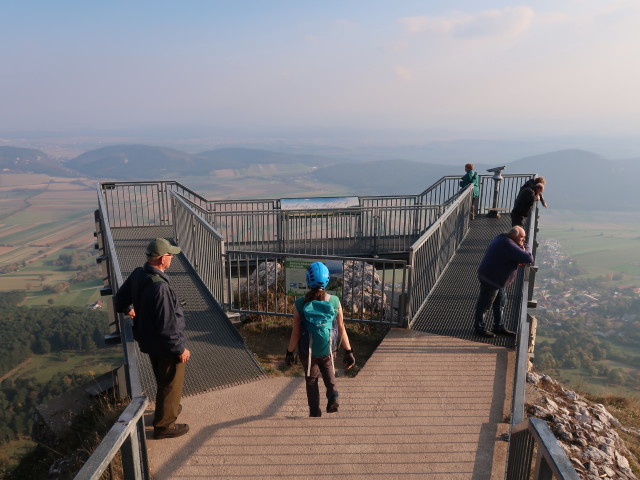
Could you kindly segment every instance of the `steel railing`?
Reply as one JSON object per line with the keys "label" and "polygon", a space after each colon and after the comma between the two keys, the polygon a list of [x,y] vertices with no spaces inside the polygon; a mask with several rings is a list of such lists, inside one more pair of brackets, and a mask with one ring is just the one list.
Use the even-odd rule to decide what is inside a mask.
{"label": "steel railing", "polygon": [[[530,319],[528,312],[529,303],[532,299],[535,266],[526,267],[520,296],[521,300],[516,350],[516,363],[514,371],[514,382],[511,412],[511,426],[506,480],[549,480],[553,478],[560,480],[575,480],[579,478],[569,459],[544,420],[533,418],[525,418],[526,380],[529,362]],[[532,248],[532,254],[536,257],[538,223],[539,213],[536,205],[526,225],[527,239]],[[534,452],[537,453],[533,468]]]}
{"label": "steel railing", "polygon": [[223,261],[225,248],[222,236],[193,208],[193,204],[189,203],[181,196],[171,191],[171,198],[172,210],[175,222],[175,239],[185,257],[208,289],[219,302],[223,302],[225,290],[224,285],[224,270]]}
{"label": "steel railing", "polygon": [[341,254],[376,255],[374,254],[405,252],[409,246],[438,216],[441,210],[439,206],[410,205],[412,206],[361,206],[342,209],[304,210],[282,210],[222,212],[208,212],[206,218],[222,235],[228,248],[275,252],[283,252],[332,255]]}
{"label": "steel railing", "polygon": [[[579,476],[562,448],[544,420],[536,418],[529,418],[512,427],[510,436],[508,465],[506,477],[507,480],[550,480],[554,478],[560,480],[579,480]],[[533,465],[534,455],[537,451],[534,467]]]}
{"label": "steel railing", "polygon": [[409,249],[409,264],[411,268],[408,314],[410,318],[415,318],[426,303],[430,293],[469,230],[469,220],[472,198],[472,189],[468,188],[456,196],[456,199],[444,213]]}
{"label": "steel railing", "polygon": [[[125,385],[119,385],[121,397],[128,396],[131,400],[128,406],[77,475],[76,479],[99,479],[103,471],[109,467],[119,451],[121,455],[124,479],[141,480],[150,478],[145,429],[143,416],[148,400],[142,391],[138,367],[138,357],[133,335],[131,319],[121,314],[117,314],[112,303],[109,312],[113,320],[112,334],[119,337],[123,347],[124,359]],[[107,272],[105,293],[115,293],[123,282],[119,263],[111,231],[111,226],[103,190],[98,186],[98,209],[96,216],[98,244],[103,253],[99,262],[105,265]]]}
{"label": "steel railing", "polygon": [[174,181],[156,181],[152,182],[103,182],[100,187],[104,200],[105,210],[110,221],[111,227],[127,227],[173,225],[173,221],[169,196],[169,190],[178,193],[192,203],[201,206],[207,205],[208,201],[196,193]]}
{"label": "steel railing", "polygon": [[[308,261],[321,260],[327,262],[339,262],[342,275],[336,288],[338,295],[341,299],[345,320],[366,323],[386,324],[392,326],[404,326],[406,313],[405,302],[407,295],[407,266],[405,261],[399,260],[375,259],[324,255],[320,258],[314,258],[307,255],[295,254],[228,250],[226,256],[228,286],[229,310],[246,314],[282,316],[293,316],[293,305],[296,295],[289,292],[289,286],[286,282],[288,265],[300,261]],[[334,290],[330,283],[327,290]]]}

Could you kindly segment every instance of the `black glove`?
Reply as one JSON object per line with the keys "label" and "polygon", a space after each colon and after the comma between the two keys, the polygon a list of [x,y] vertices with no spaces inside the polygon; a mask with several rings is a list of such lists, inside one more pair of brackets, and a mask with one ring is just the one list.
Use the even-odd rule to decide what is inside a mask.
{"label": "black glove", "polygon": [[353,350],[345,350],[345,353],[343,359],[343,363],[345,367],[347,370],[351,368],[355,365],[356,361],[353,352]]}
{"label": "black glove", "polygon": [[287,350],[285,357],[285,364],[288,366],[292,366],[295,362],[295,357],[294,352],[290,351]]}

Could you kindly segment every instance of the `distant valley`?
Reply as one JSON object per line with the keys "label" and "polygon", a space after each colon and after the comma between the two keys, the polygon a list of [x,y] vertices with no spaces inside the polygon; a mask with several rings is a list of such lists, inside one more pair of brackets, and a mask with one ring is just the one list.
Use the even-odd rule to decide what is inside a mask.
{"label": "distant valley", "polygon": [[[63,162],[52,158],[40,150],[5,146],[0,146],[0,171],[7,173],[40,173],[55,176],[69,177],[78,176],[104,180],[138,181],[143,180],[197,178],[199,183],[206,183],[208,179],[220,186],[216,190],[224,195],[226,181],[235,182],[239,188],[243,177],[271,177],[268,196],[279,197],[304,194],[310,184],[332,185],[343,193],[365,195],[417,194],[444,175],[463,175],[463,165],[455,166],[406,160],[392,157],[367,161],[361,157],[276,152],[249,148],[221,148],[193,154],[170,148],[144,145],[116,145],[88,151],[72,159]],[[507,163],[505,173],[535,173],[545,176],[548,182],[545,198],[554,209],[639,211],[640,206],[632,195],[636,182],[634,173],[638,160],[613,161],[585,150],[562,150],[518,159]],[[308,188],[308,195],[328,195],[327,188]],[[476,169],[480,174],[497,164],[476,164]],[[266,192],[258,190],[257,194],[264,196]]]}

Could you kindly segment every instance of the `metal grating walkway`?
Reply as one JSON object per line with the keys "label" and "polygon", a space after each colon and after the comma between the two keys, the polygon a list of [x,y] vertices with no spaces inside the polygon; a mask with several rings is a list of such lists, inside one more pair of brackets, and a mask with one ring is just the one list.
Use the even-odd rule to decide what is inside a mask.
{"label": "metal grating walkway", "polygon": [[[475,336],[473,329],[473,318],[476,300],[479,292],[479,283],[477,279],[477,269],[487,246],[494,237],[500,233],[508,231],[511,227],[511,220],[508,214],[496,219],[479,216],[471,222],[471,228],[466,237],[440,278],[423,308],[414,318],[411,328],[419,331],[487,343],[498,346],[513,347],[516,339],[512,337],[497,336],[494,340]],[[506,328],[516,331],[520,307],[520,294],[525,270],[520,267],[516,279],[507,289],[507,303],[504,311]],[[484,319],[489,329],[493,324],[493,317],[490,309]]]}
{"label": "metal grating walkway", "polygon": [[[202,283],[182,254],[175,257],[170,268],[167,272],[173,288],[181,300],[185,302],[184,309],[186,325],[187,347],[191,353],[191,358],[187,364],[183,395],[188,396],[212,390],[253,381],[265,377],[264,373],[252,353],[248,350],[241,337],[222,309]],[[152,238],[163,237],[172,240],[173,227],[131,227],[111,229],[115,244],[122,275],[124,280],[137,267],[143,265],[146,260],[144,253],[147,244]],[[143,389],[152,401],[155,397],[156,385],[147,355],[140,354],[140,374]]]}

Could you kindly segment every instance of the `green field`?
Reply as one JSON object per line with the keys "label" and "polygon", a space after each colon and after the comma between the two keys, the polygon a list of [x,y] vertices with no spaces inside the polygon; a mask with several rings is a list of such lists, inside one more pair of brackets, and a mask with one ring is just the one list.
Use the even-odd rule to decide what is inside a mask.
{"label": "green field", "polygon": [[43,355],[35,355],[25,362],[11,378],[34,378],[39,382],[45,383],[55,375],[59,373],[67,374],[71,373],[94,376],[98,376],[112,370],[122,364],[123,361],[121,345],[97,350],[96,353],[84,354],[73,351]]}
{"label": "green field", "polygon": [[[6,465],[0,466],[0,475],[1,475],[3,466],[6,471],[10,471],[20,463],[21,459],[30,453],[37,445],[36,443],[29,439],[24,438],[24,439],[13,440],[3,445],[0,455],[0,462],[6,462]],[[5,477],[0,476],[1,479]]]}
{"label": "green field", "polygon": [[[556,368],[556,373],[550,373],[556,379],[579,391],[597,395],[604,395],[611,394],[629,397],[640,398],[640,392],[632,388],[628,388],[623,386],[610,384],[607,379],[599,376],[589,375],[580,369]],[[633,372],[635,367],[615,361],[607,359],[594,362],[597,365],[604,366],[610,369],[615,368],[619,368],[627,372]],[[629,347],[624,347],[611,342],[615,349],[620,352],[635,355],[640,354],[640,350]],[[552,337],[548,337],[538,333],[536,337],[536,343],[538,346],[541,342],[554,343],[556,339]]]}
{"label": "green field", "polygon": [[574,258],[588,277],[596,277],[613,273],[622,273],[629,277],[625,280],[640,281],[640,226],[640,212],[555,211],[551,208],[541,211],[539,239],[555,239],[560,243],[566,254]]}

